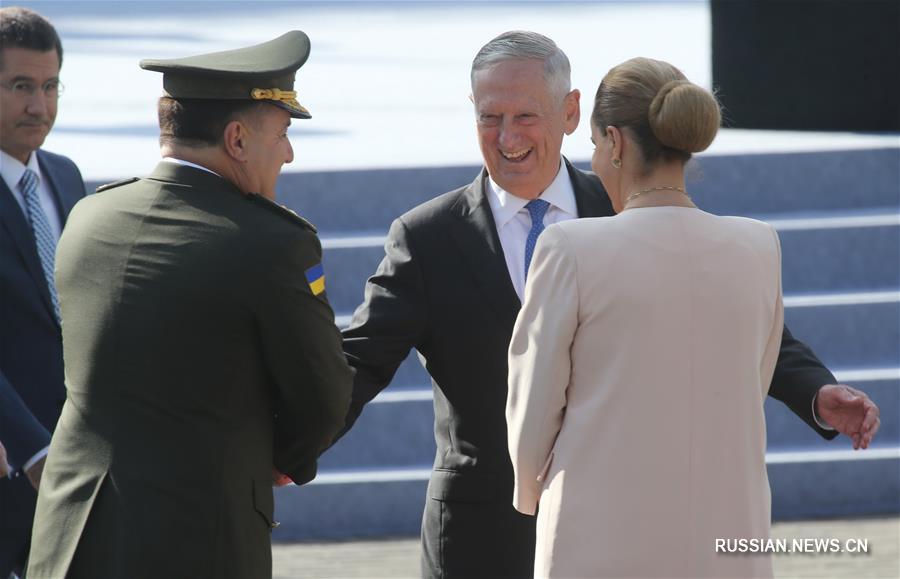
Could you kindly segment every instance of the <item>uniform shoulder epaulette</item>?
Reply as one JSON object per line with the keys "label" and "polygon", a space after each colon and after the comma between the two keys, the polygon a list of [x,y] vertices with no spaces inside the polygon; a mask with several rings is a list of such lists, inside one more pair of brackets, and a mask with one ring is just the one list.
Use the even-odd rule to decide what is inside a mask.
{"label": "uniform shoulder epaulette", "polygon": [[310,222],[291,209],[274,202],[263,196],[255,193],[251,193],[247,196],[257,204],[293,221],[309,229],[314,233],[317,233],[317,228]]}
{"label": "uniform shoulder epaulette", "polygon": [[95,191],[97,193],[105,191],[124,185],[132,183],[140,179],[137,177],[133,177],[131,178],[125,179],[102,185],[98,186]]}

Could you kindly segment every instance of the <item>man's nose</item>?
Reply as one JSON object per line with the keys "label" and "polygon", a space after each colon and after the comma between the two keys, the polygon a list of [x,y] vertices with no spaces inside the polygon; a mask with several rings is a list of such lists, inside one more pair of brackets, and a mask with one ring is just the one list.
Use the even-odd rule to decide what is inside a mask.
{"label": "man's nose", "polygon": [[520,133],[513,123],[505,120],[500,124],[498,140],[501,149],[507,150],[516,146],[520,143]]}
{"label": "man's nose", "polygon": [[39,88],[27,96],[26,111],[28,113],[35,116],[46,116],[49,105],[49,97],[45,94],[43,90]]}
{"label": "man's nose", "polygon": [[294,157],[293,147],[292,146],[290,140],[288,140],[287,143],[287,153],[286,157],[285,164],[289,164],[293,161]]}

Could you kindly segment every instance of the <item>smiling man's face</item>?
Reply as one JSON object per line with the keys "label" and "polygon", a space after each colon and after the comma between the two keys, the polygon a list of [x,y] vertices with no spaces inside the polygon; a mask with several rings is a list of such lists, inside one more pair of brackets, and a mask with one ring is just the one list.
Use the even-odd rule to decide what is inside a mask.
{"label": "smiling man's face", "polygon": [[[25,163],[32,152],[41,146],[53,125],[57,112],[57,97],[46,93],[43,89],[49,83],[58,82],[60,66],[58,55],[54,49],[46,52],[15,47],[3,49],[0,58],[0,120],[0,147],[5,152]],[[29,86],[35,89],[29,94],[25,91],[14,89],[18,86]]]}
{"label": "smiling man's face", "polygon": [[550,185],[559,170],[563,137],[576,129],[579,116],[579,93],[575,89],[564,96],[548,84],[545,78],[543,61],[536,59],[513,59],[499,62],[475,73],[473,79],[473,100],[480,146],[486,167],[492,179],[507,192],[526,199],[535,199]]}

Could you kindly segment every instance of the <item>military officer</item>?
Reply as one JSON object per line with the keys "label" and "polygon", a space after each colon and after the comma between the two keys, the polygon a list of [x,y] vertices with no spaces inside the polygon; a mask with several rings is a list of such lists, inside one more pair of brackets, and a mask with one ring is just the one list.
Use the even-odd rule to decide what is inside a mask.
{"label": "military officer", "polygon": [[294,160],[287,132],[292,118],[311,118],[294,93],[295,73],[309,57],[309,38],[296,30],[274,40],[248,48],[171,60],[143,60],[142,68],[163,73],[164,94],[158,106],[162,160],[149,177],[106,185],[75,206],[58,248],[56,277],[61,309],[68,398],[52,441],[38,501],[28,578],[87,577],[271,577],[270,529],[274,526],[272,476],[275,469],[301,484],[315,477],[317,457],[341,427],[349,404],[352,377],[326,296],[320,244],[314,226],[274,203],[276,179],[283,164]]}

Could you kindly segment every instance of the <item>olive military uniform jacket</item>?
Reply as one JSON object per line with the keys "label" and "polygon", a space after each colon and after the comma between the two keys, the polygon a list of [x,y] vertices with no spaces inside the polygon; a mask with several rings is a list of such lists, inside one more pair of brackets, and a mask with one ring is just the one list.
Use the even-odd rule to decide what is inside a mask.
{"label": "olive military uniform jacket", "polygon": [[302,483],[314,478],[317,458],[343,424],[353,380],[321,281],[306,278],[320,266],[321,246],[310,224],[257,195],[246,195],[212,172],[162,161],[150,177],[112,187],[82,200],[73,211],[57,252],[57,283],[61,305],[68,399],[54,435],[38,501],[28,576],[33,579],[71,577],[109,578],[208,577],[258,578],[271,576],[270,528],[273,524],[272,466]]}

